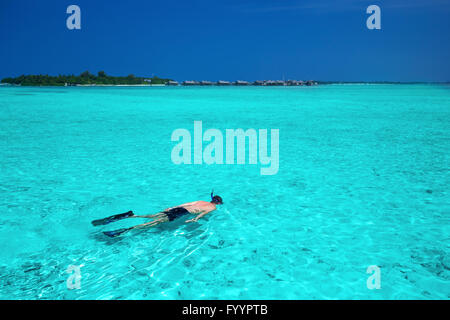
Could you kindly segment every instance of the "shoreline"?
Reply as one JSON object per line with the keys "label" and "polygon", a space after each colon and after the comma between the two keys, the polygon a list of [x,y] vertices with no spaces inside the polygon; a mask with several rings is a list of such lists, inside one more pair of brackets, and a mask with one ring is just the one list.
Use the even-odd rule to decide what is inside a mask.
{"label": "shoreline", "polygon": [[116,85],[104,84],[79,84],[75,85],[61,86],[64,87],[109,87],[160,87],[167,86],[164,84],[120,84]]}
{"label": "shoreline", "polygon": [[4,83],[0,83],[0,87],[36,87],[40,88],[45,87],[61,88],[76,87],[215,87],[213,88],[222,87],[270,87],[312,87],[328,85],[402,85],[450,85],[450,82],[327,82],[329,81],[320,82],[320,81],[315,84],[309,85],[285,85],[281,84],[277,85],[261,85],[250,83],[246,85],[231,84],[227,85],[220,85],[215,83],[210,85],[192,84],[187,85],[181,84],[176,85],[164,84],[86,84],[64,85],[28,85]]}

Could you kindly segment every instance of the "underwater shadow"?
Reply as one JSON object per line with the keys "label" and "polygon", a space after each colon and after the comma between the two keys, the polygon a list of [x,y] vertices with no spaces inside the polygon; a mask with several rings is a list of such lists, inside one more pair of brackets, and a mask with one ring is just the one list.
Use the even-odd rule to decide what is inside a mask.
{"label": "underwater shadow", "polygon": [[150,236],[158,235],[168,233],[172,233],[179,230],[183,232],[182,236],[189,239],[200,235],[204,233],[204,229],[203,229],[201,224],[197,223],[187,223],[183,220],[178,220],[167,223],[163,223],[154,227],[132,230],[121,235],[116,237],[110,237],[102,233],[106,230],[97,230],[90,233],[89,237],[94,240],[103,243],[107,245],[116,245],[128,239],[138,239],[145,236],[145,235]]}

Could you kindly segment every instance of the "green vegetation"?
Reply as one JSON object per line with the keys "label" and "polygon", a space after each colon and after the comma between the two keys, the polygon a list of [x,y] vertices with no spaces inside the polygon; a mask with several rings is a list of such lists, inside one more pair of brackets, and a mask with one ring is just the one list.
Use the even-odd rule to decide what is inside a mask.
{"label": "green vegetation", "polygon": [[137,77],[132,74],[125,77],[108,76],[104,71],[99,71],[97,76],[92,74],[88,71],[85,71],[78,76],[72,75],[60,75],[56,76],[42,75],[24,75],[14,78],[5,78],[1,80],[1,83],[6,83],[15,85],[32,86],[56,86],[75,85],[127,85],[150,84],[163,84],[169,81],[170,79],[159,78],[155,76],[151,78]]}

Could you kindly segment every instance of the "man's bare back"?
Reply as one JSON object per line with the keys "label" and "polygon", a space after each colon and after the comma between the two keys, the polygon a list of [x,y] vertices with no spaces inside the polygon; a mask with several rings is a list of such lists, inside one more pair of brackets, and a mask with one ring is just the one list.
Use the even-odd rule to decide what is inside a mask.
{"label": "man's bare back", "polygon": [[187,203],[179,205],[179,206],[166,209],[166,210],[163,211],[166,212],[174,208],[185,208],[189,213],[198,215],[193,219],[188,220],[185,222],[191,222],[196,221],[205,215],[215,210],[216,210],[216,204],[210,202],[202,201],[195,201],[193,202]]}
{"label": "man's bare back", "polygon": [[92,221],[93,226],[109,224],[109,223],[127,218],[152,218],[152,221],[142,224],[133,227],[103,232],[110,237],[115,237],[123,233],[133,229],[143,228],[155,226],[162,223],[175,220],[177,218],[187,214],[194,214],[196,217],[185,221],[186,223],[195,222],[207,214],[215,210],[217,205],[223,204],[222,198],[218,195],[214,196],[212,191],[210,202],[204,201],[197,201],[186,203],[173,207],[168,208],[158,213],[150,215],[134,215],[132,211],[102,219]]}

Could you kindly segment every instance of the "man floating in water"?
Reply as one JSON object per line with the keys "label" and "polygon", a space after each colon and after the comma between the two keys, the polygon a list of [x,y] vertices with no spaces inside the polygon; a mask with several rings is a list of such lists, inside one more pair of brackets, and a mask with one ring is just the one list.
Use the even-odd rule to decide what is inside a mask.
{"label": "man floating in water", "polygon": [[101,219],[92,221],[93,226],[105,225],[115,221],[121,220],[127,218],[153,218],[154,220],[146,223],[127,228],[118,229],[118,230],[104,232],[107,236],[114,237],[118,236],[130,230],[155,226],[165,222],[172,221],[177,218],[186,214],[197,214],[195,218],[187,220],[186,223],[192,222],[196,222],[201,218],[210,212],[216,210],[216,205],[223,204],[221,196],[215,195],[211,191],[211,202],[203,201],[197,201],[186,203],[173,207],[168,208],[161,212],[150,215],[136,215],[131,211]]}

